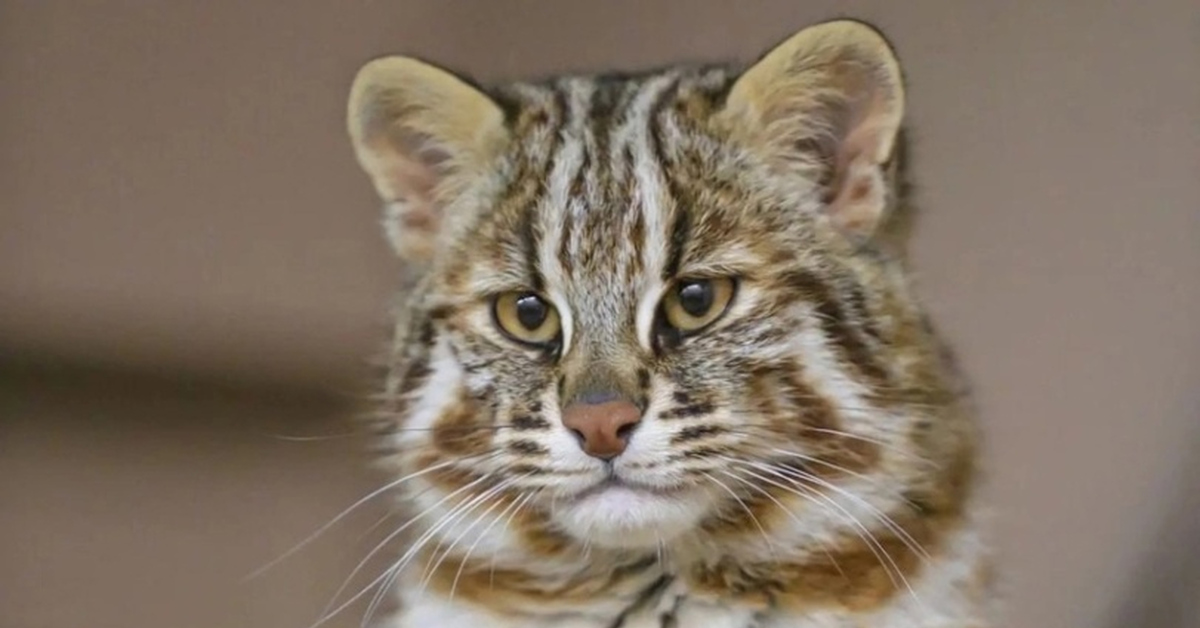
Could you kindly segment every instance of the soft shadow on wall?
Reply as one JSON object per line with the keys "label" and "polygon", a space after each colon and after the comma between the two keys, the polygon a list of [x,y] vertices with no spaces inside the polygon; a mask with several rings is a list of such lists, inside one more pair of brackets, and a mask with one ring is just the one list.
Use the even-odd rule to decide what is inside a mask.
{"label": "soft shadow on wall", "polygon": [[[1113,601],[1111,618],[1106,623],[1106,628],[1125,628],[1139,626],[1154,628],[1194,628],[1200,625],[1200,551],[1195,551],[1200,538],[1200,455],[1193,454],[1179,467],[1170,511],[1154,525],[1152,550],[1143,557],[1132,574],[1132,586],[1125,594]],[[1200,420],[1197,426],[1186,450],[1200,453]],[[1200,402],[1195,414],[1200,419]]]}
{"label": "soft shadow on wall", "polygon": [[[0,363],[0,583],[0,626],[47,627],[309,628],[342,582],[388,529],[386,493],[355,509],[306,546],[251,579],[245,577],[270,564],[383,481],[365,469],[366,444],[352,423],[363,406],[357,399],[294,387],[243,386],[180,374]],[[358,627],[369,596],[322,625],[331,628]],[[382,560],[373,560],[350,582],[351,595],[382,571]]]}

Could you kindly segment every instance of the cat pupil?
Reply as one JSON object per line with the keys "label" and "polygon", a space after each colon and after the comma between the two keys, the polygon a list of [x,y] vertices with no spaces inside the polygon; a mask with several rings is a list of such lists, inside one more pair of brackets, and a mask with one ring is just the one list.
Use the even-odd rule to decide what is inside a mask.
{"label": "cat pupil", "polygon": [[714,298],[711,282],[705,281],[695,281],[684,284],[678,291],[679,303],[683,310],[693,317],[701,317],[707,313],[712,306]]}
{"label": "cat pupil", "polygon": [[518,299],[516,305],[518,322],[526,329],[532,331],[539,329],[546,320],[548,316],[548,309],[545,303],[538,297],[534,295],[527,295]]}

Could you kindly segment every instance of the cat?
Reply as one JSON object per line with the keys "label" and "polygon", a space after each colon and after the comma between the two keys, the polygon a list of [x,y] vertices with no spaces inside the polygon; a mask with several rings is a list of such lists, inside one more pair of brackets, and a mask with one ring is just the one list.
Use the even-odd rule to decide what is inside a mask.
{"label": "cat", "polygon": [[571,75],[485,87],[427,61],[396,55],[364,64],[351,86],[347,124],[355,156],[385,204],[385,229],[408,274],[379,411],[381,463],[402,495],[408,520],[391,534],[406,541],[391,568],[372,584],[398,594],[398,612],[383,625],[394,628],[951,628],[992,626],[992,556],[982,532],[976,422],[957,369],[913,292],[905,252],[906,207],[901,162],[906,90],[897,55],[878,29],[856,20],[834,20],[805,27],[746,66],[688,64],[631,73]]}

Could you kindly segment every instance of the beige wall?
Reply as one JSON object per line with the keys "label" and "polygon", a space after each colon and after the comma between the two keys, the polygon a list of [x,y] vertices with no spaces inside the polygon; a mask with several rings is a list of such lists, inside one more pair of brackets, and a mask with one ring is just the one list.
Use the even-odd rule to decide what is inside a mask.
{"label": "beige wall", "polygon": [[[351,410],[346,397],[361,388],[363,359],[379,346],[394,265],[377,230],[374,199],[343,138],[341,118],[347,84],[359,63],[387,51],[414,52],[490,78],[564,69],[651,65],[685,58],[748,57],[804,23],[836,15],[867,17],[892,35],[908,71],[922,219],[915,245],[923,291],[972,372],[990,439],[998,529],[1010,575],[1015,627],[1200,626],[1182,600],[1200,600],[1200,331],[1200,9],[1193,0],[1146,2],[722,2],[718,0],[295,2],[87,2],[0,2],[0,355],[9,362],[0,375],[0,567],[0,624],[8,626],[301,626],[369,547],[356,538],[371,518],[354,521],[252,585],[236,586],[236,575],[313,530],[371,485],[345,439],[298,443],[263,437],[264,432],[335,433]],[[189,619],[165,621],[172,609]]]}

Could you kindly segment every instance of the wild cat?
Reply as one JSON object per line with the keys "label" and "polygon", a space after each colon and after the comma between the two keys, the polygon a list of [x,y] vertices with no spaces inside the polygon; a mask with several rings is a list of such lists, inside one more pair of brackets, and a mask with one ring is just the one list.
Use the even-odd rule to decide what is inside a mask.
{"label": "wild cat", "polygon": [[953,365],[911,288],[904,246],[905,202],[898,172],[906,90],[893,48],[876,29],[856,21],[838,20],[804,28],[747,67],[682,65],[638,73],[571,75],[485,87],[422,60],[392,56],[366,63],[350,90],[348,125],[355,154],[384,201],[388,237],[412,274],[396,327],[380,414],[383,465],[403,494],[405,545],[377,583],[399,596],[399,612],[383,625],[396,628],[850,628],[981,628],[991,625],[991,559],[979,527],[976,425]]}

